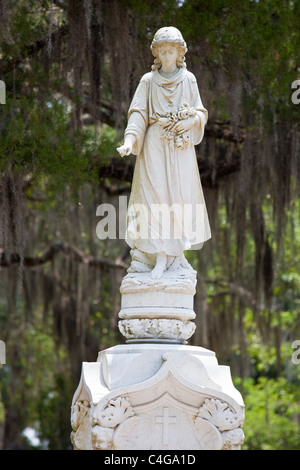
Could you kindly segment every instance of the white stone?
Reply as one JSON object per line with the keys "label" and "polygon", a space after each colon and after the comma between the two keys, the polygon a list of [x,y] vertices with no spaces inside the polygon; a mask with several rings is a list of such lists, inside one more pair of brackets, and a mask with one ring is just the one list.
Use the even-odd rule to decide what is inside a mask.
{"label": "white stone", "polygon": [[[128,450],[149,449],[181,450],[190,449],[239,449],[243,440],[244,407],[242,398],[232,383],[229,367],[218,365],[214,352],[199,347],[161,344],[132,344],[117,346],[100,352],[96,363],[83,363],[81,379],[72,404],[72,440],[74,448],[99,450],[108,449]],[[77,413],[82,407],[83,413]]]}
{"label": "white stone", "polygon": [[185,264],[183,252],[190,249],[199,249],[211,236],[210,227],[194,147],[202,141],[208,114],[202,103],[195,76],[187,70],[185,62],[186,44],[180,32],[174,27],[161,28],[155,35],[151,47],[155,60],[151,70],[142,77],[132,100],[128,113],[128,121],[123,144],[117,149],[122,157],[131,153],[137,155],[128,210],[126,241],[132,249],[132,271],[143,272],[151,269],[152,278],[160,278],[165,271],[174,269]]}
{"label": "white stone", "polygon": [[157,31],[150,47],[155,58],[151,71],[143,76],[133,97],[128,114],[128,121],[124,136],[124,144],[117,149],[122,157],[131,153],[137,155],[128,210],[126,240],[131,248],[131,265],[121,284],[121,306],[119,328],[128,341],[162,341],[186,343],[195,331],[193,301],[196,284],[196,273],[187,261],[184,254],[185,250],[202,248],[204,242],[212,237],[202,189],[194,146],[202,141],[208,114],[202,103],[195,76],[187,70],[185,62],[186,44],[179,30],[173,27],[164,27]]}
{"label": "white stone", "polygon": [[[232,383],[229,367],[219,365],[214,352],[202,348],[184,345],[195,331],[193,303],[196,287],[196,273],[188,263],[183,253],[186,249],[199,249],[211,235],[194,148],[202,140],[208,113],[202,104],[195,77],[186,70],[184,60],[186,45],[177,28],[169,27],[157,31],[151,46],[155,59],[153,71],[143,76],[130,106],[124,144],[118,150],[122,157],[133,152],[137,157],[128,212],[127,241],[131,247],[131,265],[121,284],[121,304],[119,328],[129,344],[115,346],[99,353],[97,362],[83,363],[80,382],[73,398],[71,416],[72,430],[71,439],[74,449],[93,450],[115,449],[120,450],[197,450],[239,449],[243,441],[244,404],[241,396]],[[162,222],[153,204],[173,209]],[[166,220],[170,222],[177,237],[169,235]],[[144,229],[141,237],[138,227]]]}
{"label": "white stone", "polygon": [[120,287],[121,297],[121,310],[119,313],[120,320],[119,325],[120,332],[126,337],[127,341],[156,340],[172,342],[185,343],[193,334],[195,330],[195,325],[191,320],[195,319],[195,313],[193,309],[194,297],[196,285],[196,271],[189,267],[185,268],[181,267],[174,271],[167,271],[158,279],[153,279],[150,272],[140,273],[129,273],[124,277]]}
{"label": "white stone", "polygon": [[119,322],[119,328],[121,333],[127,338],[127,342],[140,342],[144,341],[151,342],[156,342],[160,341],[169,343],[172,342],[185,344],[190,337],[194,334],[195,328],[195,324],[191,322],[185,322],[173,319],[134,319],[130,320],[123,320]]}

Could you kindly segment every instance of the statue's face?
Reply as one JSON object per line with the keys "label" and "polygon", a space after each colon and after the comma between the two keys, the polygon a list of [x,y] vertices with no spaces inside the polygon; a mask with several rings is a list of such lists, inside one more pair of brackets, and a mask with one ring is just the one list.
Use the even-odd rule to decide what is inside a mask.
{"label": "statue's face", "polygon": [[176,68],[177,54],[178,54],[177,49],[175,45],[169,43],[165,43],[158,47],[158,57],[160,60],[162,64],[162,70],[166,72],[170,72],[174,70]]}

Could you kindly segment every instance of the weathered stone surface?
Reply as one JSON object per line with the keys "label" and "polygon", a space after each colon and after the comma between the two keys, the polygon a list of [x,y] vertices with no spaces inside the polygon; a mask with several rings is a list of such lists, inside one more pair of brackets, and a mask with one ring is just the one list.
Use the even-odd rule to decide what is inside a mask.
{"label": "weathered stone surface", "polygon": [[100,352],[97,363],[83,363],[81,380],[73,399],[72,410],[72,442],[75,449],[91,449],[95,450],[114,449],[124,450],[151,449],[179,450],[190,449],[239,449],[243,440],[244,405],[240,393],[233,387],[228,366],[218,365],[215,355],[212,351],[197,347],[161,344],[132,344],[117,346]]}
{"label": "weathered stone surface", "polygon": [[171,342],[186,343],[188,339],[192,336],[195,330],[195,325],[192,321],[196,316],[193,308],[193,304],[196,285],[196,272],[191,268],[180,268],[174,271],[165,271],[160,279],[153,279],[150,272],[140,273],[130,273],[125,276],[121,284],[120,290],[121,294],[121,306],[119,328],[122,334],[126,337],[127,341],[137,341],[144,340],[151,341],[155,340]]}

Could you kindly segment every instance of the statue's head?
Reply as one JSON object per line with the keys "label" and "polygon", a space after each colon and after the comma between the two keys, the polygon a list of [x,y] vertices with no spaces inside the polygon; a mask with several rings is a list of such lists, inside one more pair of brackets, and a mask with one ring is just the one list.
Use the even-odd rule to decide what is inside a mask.
{"label": "statue's head", "polygon": [[185,55],[188,49],[180,31],[174,27],[170,26],[168,27],[164,27],[159,29],[155,34],[152,42],[150,48],[154,57],[155,57],[154,62],[152,66],[152,70],[160,69],[161,65],[161,61],[158,57],[158,48],[164,44],[171,44],[176,46],[178,54],[177,55],[177,65],[179,68],[186,67],[185,60]]}

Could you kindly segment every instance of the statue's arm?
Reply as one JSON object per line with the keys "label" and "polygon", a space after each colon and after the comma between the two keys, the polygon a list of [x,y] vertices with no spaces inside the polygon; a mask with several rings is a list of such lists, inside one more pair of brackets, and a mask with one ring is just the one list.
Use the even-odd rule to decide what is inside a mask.
{"label": "statue's arm", "polygon": [[146,79],[142,79],[139,84],[132,101],[128,113],[128,121],[124,137],[124,144],[117,149],[121,156],[128,155],[131,153],[138,155],[141,151],[145,135],[148,125],[149,118],[148,101],[148,90],[149,84]]}

